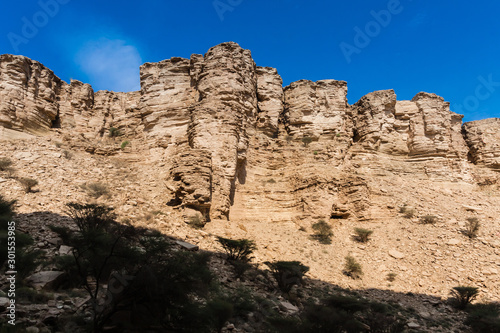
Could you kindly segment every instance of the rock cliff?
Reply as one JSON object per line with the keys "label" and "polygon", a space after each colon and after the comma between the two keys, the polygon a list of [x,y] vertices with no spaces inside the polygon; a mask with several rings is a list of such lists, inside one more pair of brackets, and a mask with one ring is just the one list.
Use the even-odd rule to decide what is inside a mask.
{"label": "rock cliff", "polygon": [[375,91],[363,97],[352,106],[347,103],[347,82],[332,80],[312,81],[302,80],[283,88],[281,78],[276,69],[256,66],[249,51],[234,43],[223,43],[212,48],[204,55],[192,55],[190,59],[176,58],[142,65],[140,69],[141,91],[127,93],[104,91],[94,92],[91,86],[78,81],[64,82],[40,63],[21,56],[0,55],[0,123],[2,127],[17,131],[41,135],[55,130],[67,134],[67,140],[89,152],[111,154],[120,150],[107,133],[111,127],[117,128],[123,137],[138,142],[160,155],[165,170],[165,203],[181,208],[187,218],[197,216],[204,220],[249,218],[295,220],[314,218],[344,218],[355,216],[361,219],[375,218],[378,213],[373,210],[369,178],[382,174],[412,174],[422,177],[471,180],[481,167],[500,171],[500,119],[492,119],[462,124],[462,116],[450,111],[449,104],[435,94],[419,92],[411,101],[398,101],[394,90]]}

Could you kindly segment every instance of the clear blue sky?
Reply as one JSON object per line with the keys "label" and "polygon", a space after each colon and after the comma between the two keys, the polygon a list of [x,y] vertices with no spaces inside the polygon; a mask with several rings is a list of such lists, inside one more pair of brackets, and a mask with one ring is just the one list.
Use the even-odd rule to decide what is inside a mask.
{"label": "clear blue sky", "polygon": [[451,103],[451,110],[464,114],[467,121],[500,116],[500,2],[493,0],[464,1],[460,0],[399,0],[306,1],[288,0],[146,0],[140,1],[42,0],[38,1],[2,1],[0,5],[0,53],[22,54],[43,63],[64,80],[76,79],[92,84],[95,90],[131,91],[139,89],[139,64],[146,62],[155,62],[175,56],[188,57],[193,53],[203,54],[211,47],[224,41],[234,41],[251,50],[257,65],[276,67],[286,84],[301,79],[335,79],[348,81],[348,103],[352,104],[368,92],[393,88],[400,99],[410,99],[420,91],[435,92]]}

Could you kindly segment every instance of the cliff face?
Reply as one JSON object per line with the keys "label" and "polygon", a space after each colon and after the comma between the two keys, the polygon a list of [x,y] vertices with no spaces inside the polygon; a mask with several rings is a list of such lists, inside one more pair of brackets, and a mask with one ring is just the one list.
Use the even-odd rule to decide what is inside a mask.
{"label": "cliff face", "polygon": [[[353,105],[347,103],[347,83],[343,81],[325,80],[314,82],[302,80],[283,88],[281,78],[274,68],[256,66],[250,52],[233,43],[225,43],[212,48],[204,55],[194,55],[189,59],[177,58],[143,65],[140,72],[141,90],[137,92],[121,93],[106,91],[94,92],[91,86],[78,81],[64,82],[41,64],[21,56],[0,55],[0,123],[3,127],[22,132],[38,134],[49,133],[52,128],[72,135],[70,140],[77,141],[89,152],[100,152],[94,145],[107,144],[108,128],[115,127],[124,135],[155,151],[159,150],[166,169],[165,188],[165,202],[183,209],[187,218],[194,215],[207,219],[268,219],[272,214],[276,219],[345,218],[351,215],[367,219],[376,217],[380,212],[373,211],[370,178],[382,174],[412,174],[416,177],[437,177],[441,179],[472,179],[471,174],[483,166],[500,171],[500,120],[496,119],[467,123],[462,127],[462,116],[450,111],[449,104],[435,94],[419,93],[410,101],[398,101],[393,90],[377,91],[363,97]],[[119,149],[115,147],[103,151],[111,153]],[[313,142],[300,142],[307,137]]]}

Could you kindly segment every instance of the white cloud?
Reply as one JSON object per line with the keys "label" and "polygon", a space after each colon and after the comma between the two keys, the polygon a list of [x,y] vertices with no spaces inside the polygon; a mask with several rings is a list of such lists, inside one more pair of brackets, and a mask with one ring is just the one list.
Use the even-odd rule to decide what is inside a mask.
{"label": "white cloud", "polygon": [[119,92],[126,92],[140,90],[140,77],[139,68],[142,63],[141,57],[136,47],[129,45],[126,41],[118,39],[111,40],[106,38],[102,38],[96,41],[92,41],[87,43],[81,48],[76,57],[76,61],[79,65],[84,73],[88,76],[90,82],[95,90],[111,90]]}

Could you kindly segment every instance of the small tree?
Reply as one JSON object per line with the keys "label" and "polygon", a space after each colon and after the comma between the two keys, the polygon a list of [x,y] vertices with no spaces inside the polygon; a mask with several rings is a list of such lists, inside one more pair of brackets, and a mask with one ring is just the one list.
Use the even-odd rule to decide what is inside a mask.
{"label": "small tree", "polygon": [[361,277],[363,273],[362,274],[362,269],[361,265],[357,262],[355,258],[350,255],[349,255],[345,257],[346,262],[344,268],[344,273],[348,276],[354,279],[357,279]]}
{"label": "small tree", "polygon": [[304,145],[304,147],[308,147],[308,145],[312,142],[312,138],[310,137],[303,137],[301,140]]}
{"label": "small tree", "polygon": [[33,192],[33,187],[36,187],[34,186],[38,185],[38,181],[34,179],[30,178],[19,178],[18,180],[21,185],[22,185],[25,192],[28,193]]}
{"label": "small tree", "polygon": [[264,262],[270,268],[273,275],[277,282],[279,287],[282,292],[288,293],[294,285],[298,285],[302,283],[303,276],[309,271],[309,268],[298,261],[279,261],[275,262]]}
{"label": "small tree", "polygon": [[356,235],[356,239],[360,242],[365,243],[369,240],[369,238],[373,232],[374,231],[362,228],[355,228]]}
{"label": "small tree", "polygon": [[469,217],[471,218],[467,218],[465,233],[469,238],[473,238],[477,237],[477,234],[479,230],[480,224],[479,219],[476,217]]}
{"label": "small tree", "polygon": [[469,304],[477,297],[479,293],[479,289],[477,287],[465,286],[457,286],[452,289],[451,292],[456,299],[456,304],[457,308],[461,309],[465,309],[467,306]]}
{"label": "small tree", "polygon": [[256,249],[255,241],[247,239],[243,239],[235,240],[221,237],[217,237],[218,242],[222,245],[223,249],[225,250],[229,260],[236,260],[244,262],[249,262],[251,259],[251,255]]}
{"label": "small tree", "polygon": [[323,220],[319,220],[318,222],[313,224],[312,228],[315,232],[315,234],[311,236],[320,242],[320,243],[325,244],[331,244],[331,238],[333,235],[332,229],[330,225],[326,222]]}

